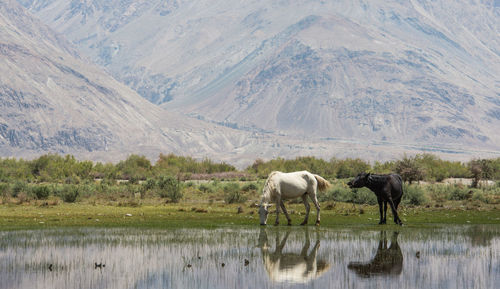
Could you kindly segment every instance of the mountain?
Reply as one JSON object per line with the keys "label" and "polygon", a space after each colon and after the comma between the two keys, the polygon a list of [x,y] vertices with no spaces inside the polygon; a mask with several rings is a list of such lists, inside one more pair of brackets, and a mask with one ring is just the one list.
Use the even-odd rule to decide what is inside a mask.
{"label": "mountain", "polygon": [[302,155],[313,155],[326,158],[336,155],[342,158],[352,148],[352,144],[328,144],[300,138],[292,138],[263,133],[237,130],[166,111],[144,99],[134,91],[116,80],[84,57],[61,35],[56,33],[38,20],[13,0],[0,1],[0,157],[16,157],[31,158],[47,153],[73,154],[80,158],[102,161],[118,161],[132,153],[144,155],[153,160],[157,159],[159,153],[171,153],[228,162],[243,169],[257,158],[292,157]]}
{"label": "mountain", "polygon": [[160,152],[203,157],[209,155],[218,156],[227,151],[242,150],[244,145],[252,144],[247,134],[181,116],[174,113],[169,113],[142,98],[135,92],[119,82],[81,56],[66,39],[31,16],[24,8],[14,1],[9,0],[0,2],[0,155],[4,157],[29,157],[49,152],[74,154],[78,156],[97,160],[116,161],[131,153],[144,154],[155,160]]}
{"label": "mountain", "polygon": [[380,144],[390,146],[412,146],[449,151],[500,150],[500,136],[496,133],[500,127],[500,21],[500,3],[494,0],[478,0],[426,1],[422,0],[334,1],[309,0],[299,1],[167,0],[109,0],[18,0],[45,23],[72,41],[82,52],[151,102],[161,105],[168,110],[192,116],[209,122],[222,124],[241,130],[268,133],[317,141]]}

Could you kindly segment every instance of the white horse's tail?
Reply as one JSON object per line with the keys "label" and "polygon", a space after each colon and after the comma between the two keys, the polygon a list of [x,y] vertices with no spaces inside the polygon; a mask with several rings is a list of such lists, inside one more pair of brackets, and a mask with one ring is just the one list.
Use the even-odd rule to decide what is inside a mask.
{"label": "white horse's tail", "polygon": [[314,174],[315,179],[316,178],[318,185],[318,190],[320,191],[324,191],[330,187],[331,185],[328,181],[321,177],[321,176]]}

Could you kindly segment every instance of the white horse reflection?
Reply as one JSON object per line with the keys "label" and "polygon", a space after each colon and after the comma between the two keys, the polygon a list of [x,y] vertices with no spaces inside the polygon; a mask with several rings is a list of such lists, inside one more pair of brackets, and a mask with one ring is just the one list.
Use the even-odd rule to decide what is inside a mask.
{"label": "white horse reflection", "polygon": [[326,261],[317,259],[317,254],[320,244],[318,237],[313,248],[309,254],[310,240],[308,230],[305,230],[305,242],[300,253],[282,252],[285,246],[291,230],[287,230],[285,236],[280,243],[279,232],[276,235],[276,243],[274,252],[270,252],[270,247],[268,244],[267,234],[265,229],[261,228],[259,239],[259,246],[261,249],[264,265],[270,279],[275,282],[306,283],[320,276],[327,271],[330,266]]}

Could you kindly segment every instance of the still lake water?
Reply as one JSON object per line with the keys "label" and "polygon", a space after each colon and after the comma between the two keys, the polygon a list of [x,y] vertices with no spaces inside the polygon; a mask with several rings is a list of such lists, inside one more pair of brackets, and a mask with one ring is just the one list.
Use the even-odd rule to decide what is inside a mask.
{"label": "still lake water", "polygon": [[391,230],[376,231],[306,227],[268,227],[264,228],[254,227],[231,227],[219,229],[177,229],[173,230],[153,229],[64,229],[0,232],[0,288],[120,288],[323,288],[500,288],[500,226],[447,226],[423,229],[403,228],[399,232]]}

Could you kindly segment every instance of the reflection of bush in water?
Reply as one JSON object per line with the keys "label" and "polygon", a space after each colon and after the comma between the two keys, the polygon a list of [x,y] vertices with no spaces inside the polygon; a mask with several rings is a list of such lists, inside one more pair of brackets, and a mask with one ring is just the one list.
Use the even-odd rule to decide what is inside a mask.
{"label": "reflection of bush in water", "polygon": [[465,234],[470,238],[470,241],[473,246],[482,246],[486,247],[491,245],[491,240],[496,237],[499,237],[499,233],[491,230],[487,230],[484,226],[472,226],[467,230]]}

